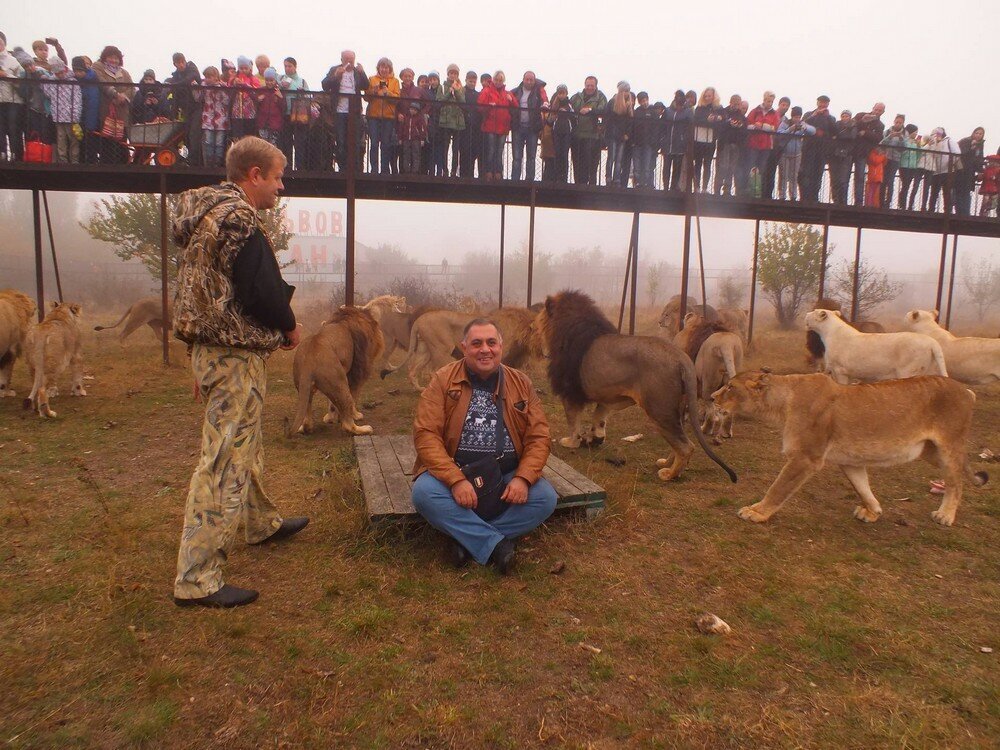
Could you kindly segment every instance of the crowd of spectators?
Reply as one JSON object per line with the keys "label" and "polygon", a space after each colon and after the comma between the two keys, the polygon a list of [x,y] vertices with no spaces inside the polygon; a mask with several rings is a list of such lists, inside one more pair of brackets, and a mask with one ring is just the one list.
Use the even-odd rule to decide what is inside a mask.
{"label": "crowd of spectators", "polygon": [[941,126],[923,131],[898,113],[887,127],[884,103],[875,103],[869,111],[832,113],[828,96],[820,96],[808,111],[767,90],[757,105],[734,93],[726,106],[714,87],[701,92],[677,90],[669,104],[652,101],[645,90],[634,94],[628,81],[618,82],[610,101],[590,75],[572,96],[564,83],[549,97],[546,83],[530,70],[510,89],[503,71],[479,74],[449,64],[444,79],[435,70],[421,76],[404,67],[397,77],[392,60],[382,57],[370,76],[351,50],[345,50],[314,92],[302,77],[294,57],[283,58],[279,72],[266,55],[236,57],[201,69],[180,52],[173,55],[171,74],[162,83],[150,69],[134,84],[119,47],[105,46],[96,62],[83,55],[69,59],[56,38],[34,41],[31,54],[20,46],[8,51],[5,36],[0,32],[0,159],[24,160],[26,143],[52,145],[53,161],[121,164],[136,156],[128,141],[131,125],[170,123],[184,134],[179,141],[188,165],[218,167],[230,143],[246,135],[256,134],[283,149],[291,169],[328,170],[348,167],[351,117],[355,117],[358,168],[375,174],[520,180],[671,190],[807,201],[827,200],[836,204],[971,214],[978,191],[980,215],[996,216],[1000,152],[986,156],[983,127],[956,141]]}

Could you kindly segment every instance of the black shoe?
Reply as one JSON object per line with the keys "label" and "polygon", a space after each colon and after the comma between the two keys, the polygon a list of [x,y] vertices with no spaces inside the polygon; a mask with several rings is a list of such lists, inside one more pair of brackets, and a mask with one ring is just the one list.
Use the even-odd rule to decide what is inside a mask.
{"label": "black shoe", "polygon": [[513,567],[515,546],[512,540],[505,538],[498,543],[491,554],[488,562],[495,568],[500,575],[508,575]]}
{"label": "black shoe", "polygon": [[182,607],[199,606],[214,608],[231,608],[250,604],[258,598],[259,594],[256,590],[245,589],[225,583],[222,588],[210,595],[204,597],[189,599],[174,598],[175,604]]}
{"label": "black shoe", "polygon": [[456,540],[450,540],[448,547],[448,558],[453,567],[458,568],[464,567],[469,561],[471,557],[465,547]]}
{"label": "black shoe", "polygon": [[308,525],[310,518],[302,516],[283,519],[279,528],[270,536],[258,542],[252,543],[257,545],[290,537],[302,530]]}

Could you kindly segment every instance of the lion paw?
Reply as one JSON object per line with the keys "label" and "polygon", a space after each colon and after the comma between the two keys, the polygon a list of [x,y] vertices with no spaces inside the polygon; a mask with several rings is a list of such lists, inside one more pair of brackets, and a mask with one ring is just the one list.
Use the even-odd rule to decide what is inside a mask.
{"label": "lion paw", "polygon": [[48,418],[56,418],[58,413],[48,408],[44,408],[39,411],[39,417],[43,419]]}
{"label": "lion paw", "polygon": [[13,389],[7,389],[6,386],[0,386],[0,398],[7,397],[13,397],[17,395]]}
{"label": "lion paw", "polygon": [[661,467],[667,466],[671,463],[668,459],[664,458],[660,458],[656,460],[655,465]]}
{"label": "lion paw", "polygon": [[353,416],[353,417],[355,421],[359,421],[364,419],[364,414],[359,411],[355,410]]}
{"label": "lion paw", "polygon": [[327,424],[334,424],[337,420],[335,412],[328,412],[323,416],[322,421]]}
{"label": "lion paw", "polygon": [[753,505],[740,508],[737,514],[742,520],[749,521],[756,523],[763,523],[767,521],[769,517],[759,512],[757,508],[760,504],[758,503]]}
{"label": "lion paw", "polygon": [[854,518],[867,523],[872,523],[876,521],[880,518],[881,514],[873,512],[866,507],[859,505],[854,510]]}
{"label": "lion paw", "polygon": [[668,468],[661,468],[657,473],[658,478],[664,481],[670,481],[674,479],[678,476],[679,472],[674,472]]}
{"label": "lion paw", "polygon": [[559,440],[559,443],[562,447],[574,449],[580,447],[581,441],[579,437],[564,437]]}
{"label": "lion paw", "polygon": [[355,425],[354,429],[348,431],[356,435],[368,435],[373,433],[374,431],[373,427],[369,425]]}
{"label": "lion paw", "polygon": [[939,524],[948,527],[952,526],[955,520],[955,513],[953,512],[949,513],[939,510],[932,511],[931,516],[934,521]]}

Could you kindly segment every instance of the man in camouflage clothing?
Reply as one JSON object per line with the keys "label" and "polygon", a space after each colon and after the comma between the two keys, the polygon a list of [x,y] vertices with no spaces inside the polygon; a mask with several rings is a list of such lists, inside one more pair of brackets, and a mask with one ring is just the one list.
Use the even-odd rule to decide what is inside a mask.
{"label": "man in camouflage clothing", "polygon": [[283,281],[274,252],[257,212],[276,206],[286,160],[280,150],[260,138],[246,137],[234,144],[226,157],[227,182],[183,193],[173,224],[174,241],[183,248],[174,305],[173,328],[176,337],[189,344],[195,381],[206,404],[201,456],[190,483],[174,588],[175,603],[184,606],[234,607],[254,602],[259,592],[223,583],[222,569],[242,521],[250,544],[289,537],[307,526],[308,517],[282,518],[263,490],[261,420],[266,385],[266,358],[277,348],[294,349],[299,340],[298,328],[289,303],[294,289]]}

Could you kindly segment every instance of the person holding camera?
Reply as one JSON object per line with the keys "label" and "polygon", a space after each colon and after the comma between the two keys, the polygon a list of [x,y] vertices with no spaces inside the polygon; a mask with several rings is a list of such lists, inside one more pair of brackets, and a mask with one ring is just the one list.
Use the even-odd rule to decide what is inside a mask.
{"label": "person holding camera", "polygon": [[[356,53],[352,50],[344,50],[341,54],[341,64],[331,69],[322,83],[323,90],[331,95],[333,101],[336,142],[336,160],[341,170],[346,169],[348,120],[352,96],[369,91],[370,81],[362,66],[356,63]],[[363,147],[363,137],[359,131],[358,142]]]}
{"label": "person holding camera", "polygon": [[400,80],[394,75],[392,60],[383,56],[376,65],[377,74],[370,77],[368,90],[364,97],[368,104],[366,113],[369,138],[369,173],[374,174],[390,174],[396,147],[395,130],[396,105],[400,95]]}
{"label": "person holding camera", "polygon": [[545,413],[529,377],[524,372],[502,365],[503,335],[493,320],[477,317],[466,325],[460,346],[464,358],[437,370],[419,399],[413,430],[416,458],[412,496],[414,507],[433,526],[451,538],[451,561],[459,568],[471,558],[483,565],[492,564],[501,575],[509,573],[513,564],[515,539],[537,528],[553,513],[558,496],[550,483],[541,476],[550,451],[550,435]]}

